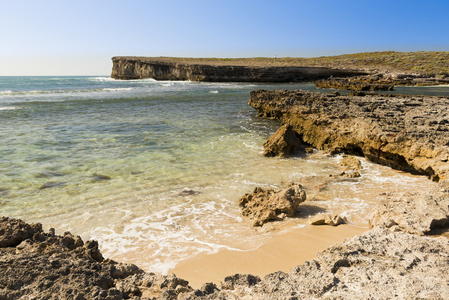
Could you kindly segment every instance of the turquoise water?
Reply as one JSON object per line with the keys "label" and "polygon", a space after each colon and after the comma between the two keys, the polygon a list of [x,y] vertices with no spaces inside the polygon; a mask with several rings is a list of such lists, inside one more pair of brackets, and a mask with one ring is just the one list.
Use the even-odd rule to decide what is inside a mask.
{"label": "turquoise water", "polygon": [[[270,233],[253,229],[250,223],[240,217],[237,203],[240,196],[256,187],[281,187],[291,181],[312,176],[327,177],[338,172],[338,159],[318,155],[285,159],[270,159],[261,156],[262,144],[280,125],[275,121],[256,118],[254,110],[247,105],[250,90],[261,89],[299,88],[315,90],[313,83],[268,85],[227,83],[160,82],[152,80],[123,81],[102,77],[0,77],[0,215],[25,219],[30,222],[42,222],[46,228],[54,227],[59,234],[68,230],[83,237],[98,239],[106,256],[119,260],[132,262],[149,270],[164,272],[181,260],[200,252],[213,252],[223,247],[242,250],[257,245],[261,237]],[[405,179],[398,174],[366,163],[366,178],[357,183],[343,182],[330,192],[337,201],[319,199],[318,203],[329,210],[355,215],[368,206],[361,195],[353,195],[342,200],[341,194],[360,190],[361,183],[366,189],[388,183],[401,182],[405,185],[422,179],[411,178]],[[292,220],[291,227],[303,224],[302,220]]]}

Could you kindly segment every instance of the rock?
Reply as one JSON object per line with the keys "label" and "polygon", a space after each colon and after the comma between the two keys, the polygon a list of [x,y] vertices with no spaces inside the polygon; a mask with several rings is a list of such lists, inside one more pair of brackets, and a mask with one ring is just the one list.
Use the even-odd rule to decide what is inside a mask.
{"label": "rock", "polygon": [[445,272],[449,263],[449,240],[444,238],[433,238],[423,237],[402,233],[391,233],[385,230],[377,228],[347,240],[343,243],[329,248],[318,254],[317,258],[293,269],[288,273],[277,272],[268,275],[251,290],[251,297],[265,299],[282,299],[287,295],[299,299],[404,299],[445,299],[449,297],[449,289],[446,276],[442,276]]}
{"label": "rock", "polygon": [[14,247],[20,244],[25,240],[31,238],[36,234],[42,232],[42,226],[40,223],[32,224],[25,223],[24,221],[16,219],[12,219],[5,217],[0,217],[0,248],[10,247]]}
{"label": "rock", "polygon": [[160,299],[176,299],[178,295],[193,291],[187,281],[180,279],[173,275],[165,276],[146,273],[134,265],[117,263],[111,260],[104,260],[96,241],[88,241],[84,244],[79,236],[74,236],[68,232],[61,236],[43,232],[41,224],[28,224],[20,220],[3,217],[0,220],[0,299],[129,299],[139,299],[143,296]]}
{"label": "rock", "polygon": [[282,125],[263,145],[264,149],[263,156],[275,156],[286,157],[300,150],[300,140],[299,136],[292,128],[292,126],[287,125]]}
{"label": "rock", "polygon": [[51,182],[47,182],[41,186],[40,185],[39,190],[43,190],[49,188],[59,187],[64,185],[67,183],[60,181],[53,181]]}
{"label": "rock", "polygon": [[319,214],[315,216],[314,216],[312,220],[308,224],[315,225],[327,225],[336,226],[342,224],[346,224],[346,219],[337,214]]}
{"label": "rock", "polygon": [[369,223],[371,228],[378,226],[389,228],[419,235],[429,234],[444,229],[449,229],[449,180],[444,180],[437,185],[431,190],[413,193],[409,192],[403,193],[390,193],[384,194],[377,205],[369,215]]}
{"label": "rock", "polygon": [[258,186],[251,194],[246,194],[240,199],[239,204],[243,216],[251,218],[254,222],[254,226],[261,226],[265,223],[271,221],[276,220],[278,215],[285,214],[281,217],[289,216],[293,216],[299,204],[306,200],[306,194],[301,185],[294,183],[292,183],[289,187],[283,190],[278,190],[270,189],[264,190]]}
{"label": "rock", "polygon": [[[394,84],[383,84],[368,82],[362,82],[363,78],[357,77],[358,81],[352,81],[349,79],[344,78],[322,79],[324,80],[315,81],[316,88],[328,88],[348,90],[363,91],[390,91],[394,90]],[[378,79],[372,82],[380,82]]]}
{"label": "rock", "polygon": [[348,170],[353,170],[358,171],[362,169],[362,165],[360,160],[353,156],[346,155],[339,161],[340,166],[344,167],[345,171]]}
{"label": "rock", "polygon": [[344,171],[337,175],[329,175],[329,177],[334,178],[338,178],[340,177],[352,179],[356,178],[361,177],[361,174],[357,171]]}
{"label": "rock", "polygon": [[93,182],[100,181],[104,181],[111,180],[111,177],[110,176],[94,173],[91,177]]}
{"label": "rock", "polygon": [[331,76],[342,76],[342,77],[366,74],[364,71],[324,67],[304,66],[249,66],[238,62],[233,64],[228,60],[223,63],[216,60],[211,64],[199,62],[193,63],[188,60],[182,61],[175,59],[156,57],[128,57],[123,56],[112,58],[113,65],[111,77],[117,79],[133,79],[152,78],[158,80],[183,80],[217,82],[300,82],[310,81]]}
{"label": "rock", "polygon": [[449,156],[449,117],[447,110],[449,103],[449,97],[392,95],[340,96],[330,96],[326,94],[297,90],[286,90],[274,91],[261,90],[251,92],[251,98],[248,103],[258,111],[258,116],[278,119],[281,123],[292,126],[294,131],[300,135],[302,141],[320,150],[330,150],[337,149],[348,154],[361,155],[374,162],[389,166],[410,173],[427,175],[435,181],[449,177],[449,164],[445,161]]}

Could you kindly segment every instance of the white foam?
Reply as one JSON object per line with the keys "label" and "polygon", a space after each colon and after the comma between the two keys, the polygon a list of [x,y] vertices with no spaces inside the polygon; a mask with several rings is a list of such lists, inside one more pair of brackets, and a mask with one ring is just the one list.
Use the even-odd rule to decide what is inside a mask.
{"label": "white foam", "polygon": [[219,93],[216,89],[215,91],[209,91],[209,93],[214,94],[218,94]]}
{"label": "white foam", "polygon": [[11,110],[20,109],[18,107],[0,107],[0,110]]}
{"label": "white foam", "polygon": [[129,87],[127,88],[105,88],[102,90],[107,91],[125,91],[134,89],[130,87]]}

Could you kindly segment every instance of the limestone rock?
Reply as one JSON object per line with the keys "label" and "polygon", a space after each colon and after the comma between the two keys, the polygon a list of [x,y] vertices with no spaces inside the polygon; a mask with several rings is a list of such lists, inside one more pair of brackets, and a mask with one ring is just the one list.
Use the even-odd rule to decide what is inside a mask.
{"label": "limestone rock", "polygon": [[156,275],[152,273],[146,273],[134,265],[117,263],[111,260],[104,260],[98,248],[98,243],[94,241],[83,242],[79,236],[74,236],[67,231],[63,236],[43,232],[41,224],[28,224],[20,220],[1,217],[0,222],[0,299],[138,299],[145,297],[167,299],[175,297],[179,294],[192,291],[187,281],[171,276]]}
{"label": "limestone rock", "polygon": [[449,146],[449,115],[446,110],[449,105],[449,97],[441,97],[397,95],[381,95],[352,96],[344,95],[338,96],[300,90],[284,90],[274,91],[260,90],[251,92],[251,98],[248,104],[258,111],[258,116],[278,119],[283,124],[291,125],[294,131],[300,135],[302,141],[320,150],[338,150],[349,154],[362,155],[374,162],[389,166],[393,168],[412,173],[428,175],[432,180],[437,181],[449,177]]}
{"label": "limestone rock", "polygon": [[344,167],[345,171],[347,170],[351,170],[358,171],[362,169],[362,165],[360,160],[353,156],[347,155],[346,155],[339,161],[340,166]]}
{"label": "limestone rock", "polygon": [[292,128],[292,126],[287,125],[282,125],[263,145],[264,149],[263,156],[277,156],[286,157],[295,152],[299,151],[300,147],[300,140],[299,136]]}
{"label": "limestone rock", "polygon": [[188,60],[183,61],[178,59],[174,59],[157,57],[132,57],[121,56],[112,58],[113,65],[111,77],[117,79],[133,79],[152,78],[158,80],[183,80],[217,82],[298,82],[310,81],[331,76],[342,76],[342,77],[366,74],[364,71],[352,70],[345,68],[337,68],[306,66],[255,66],[238,64],[230,65],[232,61],[226,60],[223,64],[216,60],[212,64],[202,63],[193,63]]}
{"label": "limestone rock", "polygon": [[335,226],[346,223],[346,219],[343,217],[337,214],[319,214],[315,216],[314,216],[312,220],[308,224],[315,225],[328,225]]}
{"label": "limestone rock", "polygon": [[306,200],[306,194],[301,185],[294,183],[292,183],[289,187],[283,190],[278,190],[270,189],[264,190],[257,186],[252,193],[246,194],[240,199],[239,204],[241,208],[242,215],[250,218],[254,220],[254,226],[261,226],[265,223],[274,220],[276,220],[279,215],[293,216],[299,204]]}
{"label": "limestone rock", "polygon": [[444,229],[449,229],[449,181],[445,180],[436,185],[432,190],[413,193],[409,192],[403,193],[392,193],[384,194],[379,203],[370,214],[369,219],[370,227],[380,226],[406,232],[420,235],[429,234],[436,231]]}
{"label": "limestone rock", "polygon": [[42,232],[42,226],[40,223],[34,224],[28,224],[21,220],[15,219],[10,219],[6,217],[0,217],[0,248],[7,247],[14,247],[20,244],[25,240],[30,238],[37,234]]}

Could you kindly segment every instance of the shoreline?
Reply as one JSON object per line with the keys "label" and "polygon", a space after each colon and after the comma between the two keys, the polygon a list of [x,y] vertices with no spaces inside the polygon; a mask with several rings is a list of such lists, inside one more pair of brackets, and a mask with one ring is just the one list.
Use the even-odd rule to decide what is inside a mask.
{"label": "shoreline", "polygon": [[[178,265],[173,270],[180,278],[172,274],[164,276],[146,272],[134,265],[120,263],[103,258],[96,241],[83,241],[67,232],[62,236],[55,235],[54,230],[44,233],[40,224],[29,224],[3,217],[0,223],[0,273],[3,277],[0,281],[0,298],[4,294],[17,298],[38,293],[50,293],[75,298],[109,298],[113,299],[151,297],[162,299],[226,299],[245,298],[249,299],[294,297],[299,298],[387,298],[393,295],[398,298],[449,298],[446,273],[449,262],[449,217],[448,142],[449,123],[443,102],[449,101],[446,97],[396,97],[373,96],[348,98],[337,95],[319,95],[301,91],[253,92],[250,104],[259,111],[259,116],[277,118],[284,123],[290,123],[305,141],[319,149],[337,153],[363,154],[372,161],[411,173],[425,174],[438,183],[428,189],[417,191],[391,191],[383,193],[376,206],[370,210],[369,223],[370,229],[350,226],[322,227],[306,226],[277,235],[256,249],[244,252],[224,250],[212,255],[199,255]],[[183,278],[192,276],[191,285]],[[437,232],[446,232],[445,236],[436,236]],[[429,115],[436,115],[436,120],[430,120]],[[235,272],[244,274],[229,275]]]}
{"label": "shoreline", "polygon": [[181,262],[173,268],[169,270],[169,274],[175,274],[179,277],[189,281],[189,285],[198,289],[206,282],[219,283],[232,274],[250,274],[261,277],[277,271],[288,272],[296,266],[315,258],[318,253],[337,243],[341,243],[346,239],[359,235],[367,231],[368,227],[360,227],[349,225],[329,226],[325,225],[321,226],[307,225],[300,228],[292,228],[286,232],[282,232],[274,236],[255,249],[242,251],[223,249],[216,253],[210,254],[204,254],[202,253]]}

